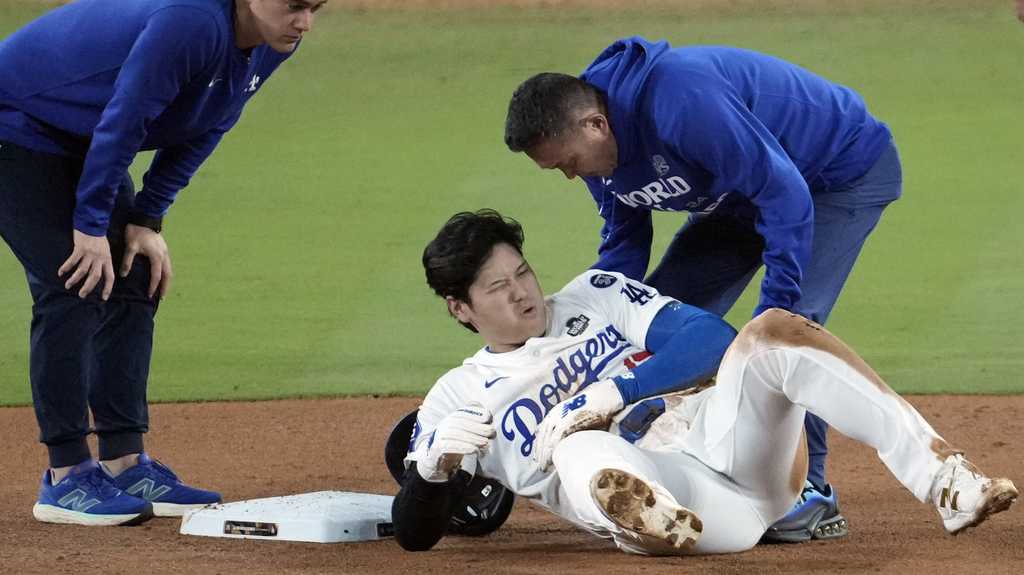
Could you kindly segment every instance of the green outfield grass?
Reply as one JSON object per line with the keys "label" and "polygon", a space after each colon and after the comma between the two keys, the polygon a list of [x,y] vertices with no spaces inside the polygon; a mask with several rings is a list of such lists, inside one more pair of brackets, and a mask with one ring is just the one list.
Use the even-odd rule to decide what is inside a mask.
{"label": "green outfield grass", "polygon": [[[714,11],[501,10],[428,12],[326,10],[298,54],[275,74],[172,210],[165,227],[177,278],[160,310],[149,396],[158,401],[239,399],[348,394],[417,394],[479,346],[477,338],[457,326],[425,286],[419,260],[422,248],[443,221],[454,211],[493,207],[521,220],[527,231],[526,250],[548,292],[553,291],[593,262],[600,220],[584,187],[508,152],[500,141],[508,96],[521,79],[543,70],[577,72],[614,38],[635,33],[682,43],[732,44],[773,53],[856,88],[896,134],[905,165],[905,197],[889,209],[866,248],[828,326],[862,353],[901,392],[1016,393],[1024,391],[1024,303],[1024,211],[1021,101],[1024,93],[1024,27],[1013,17],[1011,1],[977,1],[964,8],[939,3],[855,9],[761,12]],[[21,269],[7,247],[0,248],[0,404],[30,403],[27,365],[30,300]],[[0,38],[43,10],[38,4],[0,4]],[[682,219],[679,215],[660,214],[656,220],[658,255]],[[749,290],[728,319],[737,327],[750,315],[757,294]]]}

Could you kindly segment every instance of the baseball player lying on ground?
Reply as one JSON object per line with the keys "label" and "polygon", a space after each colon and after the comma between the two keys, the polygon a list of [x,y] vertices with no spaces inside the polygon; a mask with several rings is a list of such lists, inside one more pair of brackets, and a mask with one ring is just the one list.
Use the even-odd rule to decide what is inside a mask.
{"label": "baseball player lying on ground", "polygon": [[[803,488],[807,462],[802,431],[805,411],[813,412],[846,435],[875,448],[888,469],[918,500],[934,504],[948,533],[956,534],[1009,507],[1019,494],[1009,479],[990,479],[946,443],[910,404],[899,397],[858,355],[822,327],[796,314],[769,308],[737,333],[718,317],[660,295],[654,289],[616,273],[588,270],[547,300],[523,255],[521,226],[489,210],[452,216],[423,254],[428,282],[458,321],[481,336],[487,346],[436,381],[421,405],[393,514],[397,542],[407,550],[428,550],[444,535],[460,495],[459,469],[488,477],[596,535],[613,539],[621,550],[642,554],[725,553],[751,549],[769,527],[789,510]],[[644,432],[642,419],[627,406],[644,415],[659,415]],[[717,372],[717,384],[704,385]]]}

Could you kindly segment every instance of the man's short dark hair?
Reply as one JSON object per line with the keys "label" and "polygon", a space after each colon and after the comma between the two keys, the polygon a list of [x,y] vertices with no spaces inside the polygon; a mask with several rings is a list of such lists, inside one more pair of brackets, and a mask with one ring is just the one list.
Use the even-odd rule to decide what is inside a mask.
{"label": "man's short dark hair", "polygon": [[526,151],[540,143],[570,131],[577,110],[593,106],[604,112],[605,107],[603,94],[594,87],[573,76],[557,73],[540,73],[526,80],[515,90],[509,104],[505,127],[505,144],[514,152]]}
{"label": "man's short dark hair", "polygon": [[[438,296],[445,298],[450,297],[470,304],[469,289],[496,245],[504,243],[510,245],[521,254],[524,238],[522,227],[516,220],[504,217],[493,209],[482,209],[475,212],[460,212],[450,218],[424,250],[422,260],[428,284]],[[473,326],[462,324],[475,332]]]}

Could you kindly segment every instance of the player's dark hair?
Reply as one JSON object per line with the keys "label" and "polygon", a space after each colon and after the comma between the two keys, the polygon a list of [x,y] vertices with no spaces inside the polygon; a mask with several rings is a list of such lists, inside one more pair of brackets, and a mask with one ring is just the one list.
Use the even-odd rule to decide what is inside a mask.
{"label": "player's dark hair", "polygon": [[576,77],[559,73],[540,73],[526,80],[515,90],[509,103],[505,126],[505,143],[512,152],[520,152],[528,150],[540,143],[570,131],[577,109],[596,106],[602,112],[606,111],[605,97],[599,90]]}
{"label": "player's dark hair", "polygon": [[[504,217],[493,209],[482,209],[475,212],[460,212],[450,218],[424,250],[422,260],[428,284],[438,296],[445,298],[450,297],[470,304],[469,289],[496,245],[503,243],[510,245],[521,254],[524,237],[522,227],[516,220]],[[472,325],[462,324],[470,330],[476,332]]]}

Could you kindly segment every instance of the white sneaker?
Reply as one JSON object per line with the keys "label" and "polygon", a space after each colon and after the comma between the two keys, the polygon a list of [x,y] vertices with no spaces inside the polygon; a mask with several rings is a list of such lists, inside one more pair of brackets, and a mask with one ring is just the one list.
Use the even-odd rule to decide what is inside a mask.
{"label": "white sneaker", "polygon": [[989,516],[1008,509],[1018,496],[1018,491],[1010,479],[1000,478],[993,479],[985,476],[972,464],[961,455],[957,454],[948,457],[934,479],[930,495],[948,532],[955,535],[986,520]]}
{"label": "white sneaker", "polygon": [[644,552],[652,554],[683,554],[695,545],[702,532],[703,524],[696,514],[682,506],[661,486],[654,482],[649,483],[627,472],[616,469],[603,469],[594,475],[591,481],[591,494],[595,501],[609,519],[636,538]]}

